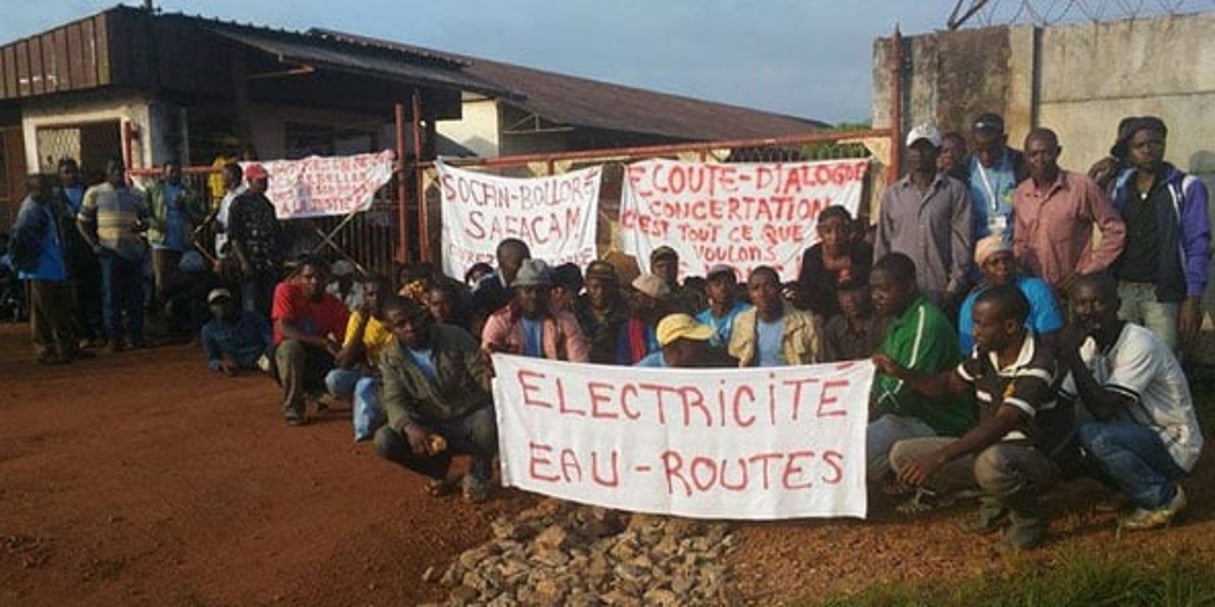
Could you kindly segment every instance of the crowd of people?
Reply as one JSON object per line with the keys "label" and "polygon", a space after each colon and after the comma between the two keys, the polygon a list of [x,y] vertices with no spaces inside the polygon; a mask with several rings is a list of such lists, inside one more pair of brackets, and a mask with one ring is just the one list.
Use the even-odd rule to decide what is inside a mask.
{"label": "crowd of people", "polygon": [[20,274],[30,284],[34,341],[40,363],[57,364],[88,356],[87,341],[101,336],[111,350],[142,346],[143,270],[150,260],[155,309],[169,305],[201,227],[215,231],[214,268],[203,267],[178,305],[205,304],[209,322],[190,312],[211,369],[226,375],[261,369],[281,385],[283,418],[294,427],[338,399],[352,402],[357,439],[373,439],[377,455],[427,477],[435,496],[458,489],[448,474],[453,454],[472,455],[473,465],[457,486],[470,501],[488,497],[498,442],[490,380],[495,351],[559,361],[650,367],[770,367],[871,358],[876,369],[869,407],[866,474],[874,490],[909,496],[908,510],[931,508],[962,492],[978,492],[981,505],[972,532],[1004,531],[1002,545],[1015,551],[1039,545],[1048,526],[1039,498],[1062,480],[1096,478],[1112,491],[1104,500],[1128,506],[1123,529],[1152,529],[1167,525],[1187,504],[1181,482],[1195,465],[1203,440],[1178,352],[1198,331],[1212,243],[1203,183],[1164,161],[1166,126],[1156,117],[1130,117],[1120,125],[1111,154],[1085,175],[1060,168],[1060,140],[1047,128],[1030,130],[1021,152],[1009,147],[1001,117],[986,113],[974,121],[969,137],[919,125],[905,137],[908,173],[884,192],[872,232],[842,207],[827,208],[817,218],[818,241],[804,253],[797,280],[784,284],[777,269],[760,265],[742,276],[729,265],[715,265],[702,277],[681,276],[681,259],[671,246],[653,250],[644,274],[623,285],[620,270],[605,260],[551,267],[515,238],[499,243],[494,266],[479,262],[460,281],[423,262],[403,269],[393,283],[381,276],[352,281],[350,263],[304,256],[283,276],[285,245],[266,192],[267,174],[259,165],[223,167],[226,194],[211,213],[181,182],[179,166],[166,165],[163,179],[141,196],[126,185],[122,164],[111,163],[104,183],[83,190],[75,163],[63,162],[58,186],[46,175],[33,176],[11,241]]}

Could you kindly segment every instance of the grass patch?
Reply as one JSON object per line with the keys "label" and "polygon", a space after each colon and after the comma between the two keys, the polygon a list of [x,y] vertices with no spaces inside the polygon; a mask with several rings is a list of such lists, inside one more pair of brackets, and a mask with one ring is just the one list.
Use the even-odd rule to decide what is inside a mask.
{"label": "grass patch", "polygon": [[1122,606],[1181,607],[1215,605],[1215,578],[1210,571],[1210,563],[1195,562],[1180,554],[1172,553],[1153,559],[1142,554],[1114,554],[1073,551],[1061,551],[1056,563],[1050,566],[1035,565],[1027,562],[1004,573],[950,583],[894,584],[874,587],[852,596],[835,596],[819,603],[803,602],[807,605],[819,604],[830,607],[947,606],[1045,607]]}

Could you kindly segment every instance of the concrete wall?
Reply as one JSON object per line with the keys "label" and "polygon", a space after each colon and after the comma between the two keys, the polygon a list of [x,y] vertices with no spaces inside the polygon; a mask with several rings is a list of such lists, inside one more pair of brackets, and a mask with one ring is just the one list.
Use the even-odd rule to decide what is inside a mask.
{"label": "concrete wall", "polygon": [[501,155],[498,102],[494,99],[476,97],[463,100],[462,117],[457,120],[441,120],[436,123],[436,129],[438,133],[474,152],[478,157],[493,157]]}
{"label": "concrete wall", "polygon": [[[1170,127],[1166,158],[1178,166],[1215,183],[1215,88],[1215,11],[1192,15],[1046,28],[1019,26],[932,33],[904,38],[904,132],[913,125],[933,120],[944,130],[968,131],[969,121],[985,110],[1004,114],[1012,144],[1017,148],[1030,128],[1044,126],[1057,130],[1064,148],[1061,164],[1073,170],[1083,170],[1108,153],[1119,120],[1124,116],[1150,114],[1162,117]],[[874,43],[874,85],[873,116],[875,127],[889,126],[890,91],[889,38]]]}
{"label": "concrete wall", "polygon": [[27,166],[32,170],[37,169],[54,171],[54,161],[48,167],[46,159],[39,159],[37,133],[40,127],[68,126],[77,124],[110,121],[121,121],[130,123],[137,133],[137,138],[132,143],[132,168],[150,167],[154,161],[153,152],[152,121],[148,101],[140,96],[95,99],[73,102],[30,102],[22,107],[22,128]]}

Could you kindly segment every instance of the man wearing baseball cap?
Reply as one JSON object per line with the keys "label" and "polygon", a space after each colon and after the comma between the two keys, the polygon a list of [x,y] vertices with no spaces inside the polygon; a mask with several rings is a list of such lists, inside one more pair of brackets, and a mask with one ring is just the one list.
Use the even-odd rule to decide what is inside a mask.
{"label": "man wearing baseball cap", "polygon": [[248,184],[248,190],[233,200],[229,213],[227,234],[231,251],[240,266],[242,307],[246,310],[265,314],[270,311],[275,287],[278,283],[283,259],[281,231],[273,205],[265,194],[268,187],[269,174],[261,164],[253,163],[243,171]]}
{"label": "man wearing baseball cap", "polygon": [[574,362],[589,362],[588,348],[577,321],[571,312],[553,309],[550,304],[551,285],[551,270],[543,260],[527,259],[522,261],[511,285],[515,293],[510,303],[494,313],[487,319],[482,332],[482,349],[488,353],[502,352],[536,358]]}
{"label": "man wearing baseball cap", "polygon": [[711,362],[724,360],[720,354],[715,354],[711,345],[716,333],[712,327],[698,322],[690,315],[679,313],[666,316],[657,324],[657,339],[662,349],[648,355],[633,366],[640,367],[663,368],[663,367],[682,368],[713,366]]}
{"label": "man wearing baseball cap", "polygon": [[740,313],[750,309],[751,305],[737,300],[737,278],[735,269],[727,264],[717,264],[712,266],[706,276],[708,307],[695,316],[697,321],[714,329],[715,333],[714,343],[724,345],[729,345],[735,319]]}
{"label": "man wearing baseball cap", "polygon": [[977,240],[990,234],[1011,234],[1013,209],[1012,205],[1013,193],[1017,184],[1027,176],[1023,154],[1007,146],[1007,137],[1003,117],[993,113],[984,113],[974,120],[971,131],[973,152],[969,161],[969,191],[973,204],[974,220],[974,238]]}
{"label": "man wearing baseball cap", "polygon": [[679,273],[679,255],[671,246],[664,245],[654,249],[650,256],[650,273],[662,279],[669,287],[673,303],[678,310],[690,314],[695,314],[705,307],[704,297],[694,289],[689,288],[685,285],[681,285],[678,277]]}
{"label": "man wearing baseball cap", "polygon": [[915,264],[919,290],[944,309],[951,309],[965,291],[973,244],[973,210],[967,186],[954,178],[938,173],[936,163],[942,136],[934,125],[926,124],[913,128],[906,137],[908,174],[886,190],[881,199],[874,258],[880,259],[892,252],[905,253]]}
{"label": "man wearing baseball cap", "polygon": [[272,341],[271,328],[265,318],[253,312],[242,310],[235,305],[231,291],[225,288],[217,288],[210,291],[206,300],[213,317],[201,330],[201,339],[209,366],[212,370],[229,376],[236,375],[240,370],[254,370],[260,358]]}
{"label": "man wearing baseball cap", "polygon": [[661,319],[674,311],[670,285],[655,274],[637,276],[632,285],[633,291],[629,307],[629,316],[620,333],[617,352],[617,364],[633,365],[649,355],[659,351],[661,347],[657,339],[656,326]]}
{"label": "man wearing baseball cap", "polygon": [[575,314],[588,344],[591,362],[603,364],[615,364],[621,331],[628,319],[628,312],[620,290],[619,281],[615,267],[607,261],[595,260],[587,266],[585,274],[585,293],[575,301]]}

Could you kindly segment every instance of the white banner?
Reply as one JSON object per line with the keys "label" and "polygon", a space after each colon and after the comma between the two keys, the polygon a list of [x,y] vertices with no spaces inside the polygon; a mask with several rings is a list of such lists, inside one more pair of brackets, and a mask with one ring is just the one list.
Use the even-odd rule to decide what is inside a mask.
{"label": "white banner", "polygon": [[443,271],[450,276],[463,276],[469,266],[481,261],[496,265],[495,250],[501,240],[513,237],[528,243],[533,258],[542,259],[554,265],[573,261],[582,268],[596,258],[595,236],[602,168],[598,166],[546,177],[524,178],[502,177],[454,168],[439,161],[436,165],[442,204],[442,247]]}
{"label": "white banner", "polygon": [[[377,190],[384,186],[392,177],[395,157],[392,151],[386,150],[381,152],[338,157],[311,156],[303,159],[260,162],[269,175],[267,197],[274,205],[278,219],[295,219],[324,216],[345,215],[370,208]],[[242,169],[246,170],[254,162],[242,162]]]}
{"label": "white banner", "polygon": [[705,275],[710,267],[721,262],[731,265],[745,278],[753,268],[762,265],[773,266],[785,281],[797,280],[802,252],[818,241],[815,229],[818,213],[829,206],[842,205],[855,217],[858,211],[868,160],[858,159],[789,163],[726,164],[688,163],[663,159],[652,159],[628,165],[623,183],[619,222],[622,250],[636,257],[647,273],[649,254],[660,245],[672,246],[680,255],[681,274]]}
{"label": "white banner", "polygon": [[808,517],[866,517],[865,442],[869,392],[875,370],[869,361],[824,365],[760,369],[657,369],[578,364],[495,354],[492,361],[497,376],[494,393],[499,430],[503,484],[567,500],[631,511],[705,518],[761,520]]}

